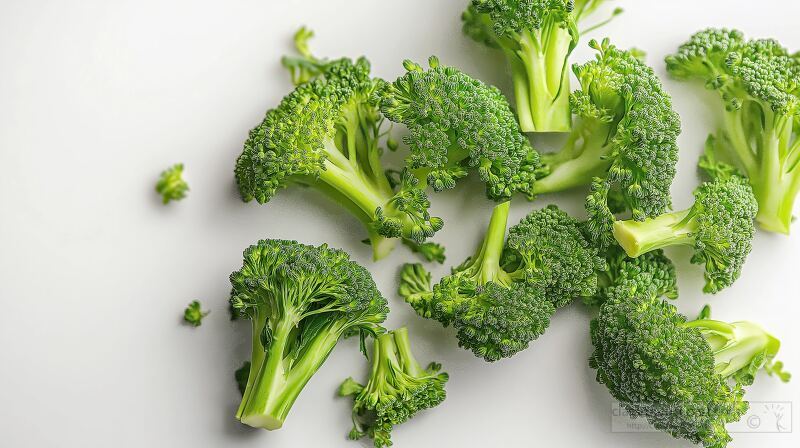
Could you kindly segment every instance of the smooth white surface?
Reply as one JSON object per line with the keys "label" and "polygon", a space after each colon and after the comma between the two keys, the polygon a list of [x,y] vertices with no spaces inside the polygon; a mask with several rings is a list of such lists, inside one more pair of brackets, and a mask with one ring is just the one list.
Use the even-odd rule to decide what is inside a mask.
{"label": "smooth white surface", "polygon": [[[415,258],[402,248],[380,263],[371,263],[359,223],[313,191],[285,190],[269,205],[245,204],[238,200],[232,176],[233,163],[250,128],[291,88],[278,58],[291,50],[291,33],[303,23],[318,32],[312,46],[319,56],[368,55],[377,75],[392,79],[401,73],[404,57],[422,62],[431,54],[507,91],[510,84],[501,57],[461,36],[459,16],[466,0],[144,1],[64,1],[4,0],[0,5],[0,369],[0,447],[349,447],[349,400],[334,398],[335,387],[347,376],[363,377],[367,369],[352,340],[342,343],[300,397],[282,430],[273,433],[245,429],[232,418],[239,398],[231,375],[248,353],[247,327],[227,321],[228,273],[240,266],[242,249],[260,238],[279,237],[343,247],[370,268],[392,307],[389,326],[409,325],[419,361],[440,360],[451,375],[446,402],[393,431],[397,447],[598,447],[689,446],[662,434],[611,434],[610,397],[587,366],[589,313],[577,304],[558,313],[546,335],[516,358],[489,365],[457,347],[451,331],[418,317],[394,294],[398,265]],[[572,61],[588,59],[587,38],[610,35],[619,46],[646,49],[649,62],[664,75],[663,57],[700,27],[736,26],[751,36],[774,36],[791,48],[800,49],[800,3],[788,1],[618,0],[628,11],[602,30],[584,38]],[[691,315],[710,300],[717,318],[748,319],[763,323],[783,340],[786,367],[800,374],[799,290],[800,226],[790,238],[760,232],[740,282],[715,298],[701,295],[701,268],[688,264],[689,251],[670,251],[680,268],[681,308]],[[455,191],[434,196],[434,210],[447,221],[437,240],[447,244],[448,264],[434,269],[436,277],[474,251],[491,207],[478,184],[466,184]],[[679,173],[673,188],[675,207],[688,206],[697,178],[694,164],[715,118],[701,87],[664,80],[683,119]],[[794,402],[794,435],[737,434],[731,447],[800,446],[800,377],[788,386],[764,377],[748,393],[750,399]],[[163,208],[152,189],[160,170],[175,162],[184,162],[191,189],[188,199]],[[195,297],[213,312],[198,329],[181,325],[182,308]],[[582,215],[582,192],[555,197],[567,210]],[[512,223],[547,199],[532,204],[515,201]]]}

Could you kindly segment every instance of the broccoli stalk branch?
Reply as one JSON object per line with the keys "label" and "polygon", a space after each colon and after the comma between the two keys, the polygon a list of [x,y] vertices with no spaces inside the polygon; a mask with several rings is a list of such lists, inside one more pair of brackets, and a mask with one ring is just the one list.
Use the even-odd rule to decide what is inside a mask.
{"label": "broccoli stalk branch", "polygon": [[691,209],[682,211],[665,214],[644,221],[628,220],[615,222],[613,228],[614,236],[629,257],[634,258],[651,251],[662,248],[675,245],[694,245],[693,235],[697,226]]}
{"label": "broccoli stalk branch", "polygon": [[472,267],[475,271],[476,282],[481,285],[485,284],[491,281],[506,286],[511,285],[512,280],[507,272],[501,268],[500,261],[504,248],[508,217],[510,210],[510,200],[495,206],[482,244],[476,255],[468,262],[468,266]]}

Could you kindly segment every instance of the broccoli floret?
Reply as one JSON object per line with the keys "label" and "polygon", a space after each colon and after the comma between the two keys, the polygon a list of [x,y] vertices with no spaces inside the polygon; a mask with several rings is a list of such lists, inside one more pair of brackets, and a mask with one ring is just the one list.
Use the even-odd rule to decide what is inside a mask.
{"label": "broccoli floret", "polygon": [[[510,66],[516,101],[516,109],[520,125],[524,132],[568,132],[572,124],[570,109],[569,57],[580,39],[579,23],[598,8],[606,0],[472,0],[468,8],[462,15],[464,33],[473,39],[490,47],[502,50]],[[622,9],[616,9],[612,15],[618,15]]]}
{"label": "broccoli floret", "polygon": [[380,162],[383,118],[373,95],[385,82],[370,77],[370,64],[362,58],[354,62],[346,58],[330,62],[319,76],[298,86],[292,93],[285,97],[277,108],[269,111],[261,124],[252,130],[236,163],[235,173],[242,200],[266,203],[282,188],[292,185],[311,186],[326,194],[352,213],[366,226],[375,259],[384,258],[397,243],[393,238],[404,238],[419,244],[443,227],[443,220],[429,215],[430,203],[424,190],[418,186],[419,181],[407,171],[403,171],[397,188],[392,188]]}
{"label": "broccoli floret", "polygon": [[244,396],[248,380],[250,373],[251,364],[249,361],[245,361],[241,367],[234,372],[234,378],[237,384],[237,387],[241,395]]}
{"label": "broccoli floret", "polygon": [[477,254],[452,270],[452,274],[443,278],[431,290],[430,275],[419,265],[406,265],[402,271],[399,292],[421,317],[436,319],[445,326],[453,325],[456,330],[459,345],[490,362],[512,356],[522,350],[545,331],[555,310],[575,298],[594,295],[597,287],[597,272],[605,268],[604,262],[583,236],[578,222],[554,206],[535,211],[509,230],[508,240],[504,242],[509,208],[509,202],[495,206],[485,238]]}
{"label": "broccoli floret", "polygon": [[655,286],[657,296],[675,300],[678,296],[677,276],[675,267],[671,260],[664,254],[663,250],[659,249],[646,253],[636,258],[630,258],[620,247],[611,247],[606,254],[607,270],[598,274],[598,290],[594,296],[584,297],[584,304],[591,306],[599,306],[606,301],[611,291],[625,281],[634,280],[647,274],[647,281]]}
{"label": "broccoli floret", "polygon": [[366,436],[373,439],[375,448],[392,446],[391,435],[392,428],[407,421],[419,412],[437,406],[446,398],[445,385],[449,378],[448,373],[440,372],[441,364],[433,363],[423,370],[411,352],[407,328],[402,328],[379,336],[375,339],[371,373],[365,386],[348,377],[339,389],[340,396],[353,396],[354,402],[352,414],[353,426],[349,434],[349,439],[356,440]]}
{"label": "broccoli floret", "polygon": [[620,245],[630,257],[636,257],[653,250],[670,246],[685,245],[694,247],[695,251],[691,263],[704,265],[706,283],[704,292],[715,293],[731,285],[740,275],[742,267],[750,251],[754,234],[754,220],[757,210],[757,205],[751,188],[745,179],[736,175],[702,184],[694,193],[696,203],[688,209],[665,214],[641,222],[632,220],[614,222],[613,235]]}
{"label": "broccoli floret", "polygon": [[381,331],[379,324],[385,320],[388,311],[386,299],[381,295],[368,271],[349,259],[348,254],[340,250],[329,248],[325,245],[314,247],[287,240],[263,240],[245,250],[243,268],[231,274],[232,293],[230,301],[252,325],[252,343],[251,366],[244,394],[236,417],[247,425],[273,430],[281,427],[295,400],[305,385],[324,362],[342,336],[358,334],[363,338]]}
{"label": "broccoli floret", "polygon": [[666,60],[668,72],[677,79],[701,79],[707,88],[717,91],[722,101],[722,118],[716,137],[708,147],[707,153],[715,159],[732,165],[748,177],[759,205],[757,221],[762,229],[789,234],[795,198],[800,190],[800,84],[800,58],[795,54],[791,54],[774,39],[746,40],[740,30],[708,29],[694,35]]}
{"label": "broccoli floret", "polygon": [[672,102],[654,71],[639,60],[636,53],[617,49],[607,39],[600,43],[593,40],[589,46],[599,51],[596,59],[573,68],[582,88],[572,94],[573,112],[579,117],[565,145],[560,151],[542,155],[542,168],[534,188],[536,194],[552,193],[582,186],[592,186],[585,206],[590,216],[587,229],[598,245],[605,246],[612,242],[611,231],[615,213],[630,211],[633,219],[640,221],[667,211],[671,205],[670,187],[674,177],[678,155],[677,138],[680,133],[680,119],[672,107]]}
{"label": "broccoli floret", "polygon": [[426,261],[440,263],[438,264],[443,264],[446,258],[444,246],[437,243],[429,242],[419,244],[408,240],[403,240],[403,243],[413,252],[418,254],[423,257]]}
{"label": "broccoli floret", "polygon": [[199,327],[201,325],[202,321],[211,311],[204,311],[201,309],[201,305],[199,301],[193,300],[187,307],[184,312],[184,321],[188,324],[195,327]]}
{"label": "broccoli floret", "polygon": [[155,188],[156,192],[162,196],[162,201],[165,205],[172,201],[176,201],[185,198],[189,190],[189,186],[182,177],[184,166],[183,164],[176,164],[162,172]]}
{"label": "broccoli floret", "polygon": [[531,195],[539,158],[521,131],[507,102],[499,90],[469,76],[455,68],[440,65],[438,59],[432,56],[429,60],[430,70],[425,70],[419,65],[410,61],[403,62],[407,73],[380,91],[381,110],[389,120],[406,125],[411,133],[403,138],[412,152],[407,162],[418,178],[423,179],[436,191],[453,188],[457,180],[466,176],[470,169],[477,168],[480,178],[486,185],[487,197],[499,202],[507,200],[516,192]]}
{"label": "broccoli floret", "polygon": [[648,273],[625,281],[612,289],[597,318],[592,321],[591,337],[594,348],[589,364],[597,371],[597,381],[605,385],[634,418],[645,417],[655,428],[708,447],[723,448],[731,439],[724,425],[740,419],[747,409],[743,387],[752,383],[756,372],[763,368],[785,380],[789,377],[781,370],[782,364],[773,361],[780,345],[778,340],[758,326],[749,322],[728,323],[706,319],[688,322],[674,306],[659,298],[658,287],[647,279]]}

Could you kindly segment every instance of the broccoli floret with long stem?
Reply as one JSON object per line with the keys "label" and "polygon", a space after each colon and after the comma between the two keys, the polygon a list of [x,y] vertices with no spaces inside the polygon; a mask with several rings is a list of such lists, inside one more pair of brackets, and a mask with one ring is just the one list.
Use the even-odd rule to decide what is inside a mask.
{"label": "broccoli floret with long stem", "polygon": [[301,84],[274,109],[269,111],[261,124],[251,131],[235,167],[236,180],[243,200],[266,203],[282,188],[292,185],[310,186],[324,193],[349,211],[365,225],[375,260],[385,257],[396,244],[395,238],[407,239],[419,244],[443,227],[443,220],[429,215],[430,201],[414,176],[404,170],[396,189],[391,186],[380,161],[383,119],[374,96],[385,82],[371,77],[369,62],[362,58],[357,61],[342,59],[326,64],[324,71],[313,79]]}
{"label": "broccoli floret with long stem", "polygon": [[630,211],[632,218],[640,221],[663,213],[671,207],[670,187],[675,175],[678,156],[677,138],[680,133],[679,115],[673,109],[671,100],[653,70],[640,61],[635,52],[619,50],[606,39],[602,43],[592,40],[589,45],[598,51],[595,60],[573,67],[582,88],[572,94],[573,111],[577,116],[577,121],[563,148],[557,152],[542,155],[542,166],[533,191],[538,194],[552,193],[583,186],[591,186],[591,191],[585,203],[590,217],[586,228],[595,241],[602,246],[612,243],[611,230],[617,212]]}
{"label": "broccoli floret with long stem", "polygon": [[515,193],[531,194],[539,159],[526,137],[521,132],[507,101],[499,90],[469,76],[455,68],[440,65],[437,58],[431,57],[429,61],[430,69],[425,70],[419,65],[410,61],[403,62],[408,72],[379,92],[381,110],[389,120],[406,125],[411,133],[403,138],[412,153],[406,162],[417,177],[426,182],[436,191],[453,188],[457,180],[464,177],[473,169],[477,169],[480,178],[486,185],[487,197],[498,202],[507,201]]}
{"label": "broccoli floret with long stem", "polygon": [[236,416],[241,422],[251,426],[274,430],[282,426],[293,404],[305,385],[324,362],[342,336],[358,334],[363,338],[378,333],[388,311],[386,299],[381,295],[368,271],[348,258],[346,252],[325,246],[312,247],[294,241],[264,240],[245,250],[243,268],[231,274],[232,292],[230,302],[252,325],[252,343],[251,366],[243,397]]}
{"label": "broccoli floret with long stem", "polygon": [[757,210],[757,204],[751,188],[745,179],[736,175],[705,183],[694,192],[695,202],[689,209],[665,214],[641,222],[632,220],[614,222],[613,235],[620,245],[630,257],[636,257],[656,249],[680,245],[692,246],[695,250],[691,262],[705,266],[705,292],[715,293],[731,285],[740,275],[742,267],[751,249],[754,232],[754,220]]}
{"label": "broccoli floret with long stem", "polygon": [[[569,58],[579,41],[580,33],[577,25],[602,5],[606,0],[472,0],[467,10],[462,14],[463,30],[466,35],[479,42],[503,51],[510,67],[515,95],[517,116],[523,132],[567,132],[571,129]],[[622,9],[616,9],[612,15],[618,15]]]}
{"label": "broccoli floret with long stem", "polygon": [[162,172],[155,188],[157,193],[162,196],[162,203],[166,205],[171,201],[176,201],[185,198],[189,189],[188,185],[182,177],[184,166],[183,164],[176,164]]}
{"label": "broccoli floret with long stem", "polygon": [[800,58],[795,54],[791,54],[774,39],[746,40],[740,30],[708,29],[697,33],[681,46],[677,53],[666,58],[668,72],[677,79],[698,79],[705,82],[706,87],[716,91],[721,98],[723,107],[719,129],[706,152],[715,159],[732,165],[748,177],[760,207],[756,220],[764,230],[788,234],[793,217],[793,207],[800,188],[800,84]]}
{"label": "broccoli floret with long stem", "polygon": [[447,397],[444,387],[449,378],[448,374],[440,371],[442,366],[433,362],[423,369],[412,354],[407,329],[401,328],[375,338],[371,372],[367,382],[364,386],[350,377],[339,387],[340,396],[353,396],[354,402],[352,414],[353,427],[349,434],[349,438],[356,440],[366,436],[373,439],[375,448],[392,446],[391,435],[392,428],[407,421],[419,412],[439,405]]}
{"label": "broccoli floret with long stem", "polygon": [[604,269],[604,262],[583,236],[578,222],[552,205],[532,213],[511,229],[506,242],[506,229],[510,203],[502,203],[495,207],[484,239],[476,254],[454,269],[431,289],[429,274],[419,265],[406,265],[402,270],[399,292],[420,316],[437,320],[445,326],[452,325],[456,330],[459,345],[490,362],[511,356],[524,349],[545,331],[555,310],[578,297],[595,295],[597,285],[597,272]]}
{"label": "broccoli floret with long stem", "polygon": [[648,280],[649,273],[633,279],[628,279],[612,289],[597,318],[592,321],[591,334],[594,350],[589,363],[597,372],[597,381],[603,384],[634,418],[645,417],[655,428],[710,448],[724,448],[731,439],[725,427],[727,423],[738,421],[748,409],[743,387],[752,383],[757,372],[762,369],[785,380],[789,377],[774,359],[780,346],[779,341],[760,327],[750,322],[729,323],[706,319],[687,322],[675,307],[660,298],[657,286]]}
{"label": "broccoli floret with long stem", "polygon": [[200,302],[194,299],[187,307],[184,312],[184,321],[188,324],[195,327],[199,327],[201,325],[202,321],[211,311],[204,311],[202,310]]}

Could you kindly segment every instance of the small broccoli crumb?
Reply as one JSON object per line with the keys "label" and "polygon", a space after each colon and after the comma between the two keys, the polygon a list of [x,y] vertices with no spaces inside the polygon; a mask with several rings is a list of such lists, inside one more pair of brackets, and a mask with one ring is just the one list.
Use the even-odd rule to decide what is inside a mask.
{"label": "small broccoli crumb", "polygon": [[200,302],[196,300],[188,305],[184,312],[184,321],[190,325],[195,327],[199,327],[201,325],[202,321],[211,311],[202,311]]}
{"label": "small broccoli crumb", "polygon": [[167,204],[171,201],[176,201],[185,198],[188,191],[189,187],[182,177],[184,166],[183,164],[176,164],[171,167],[163,171],[155,187],[157,193],[161,195],[163,204]]}

